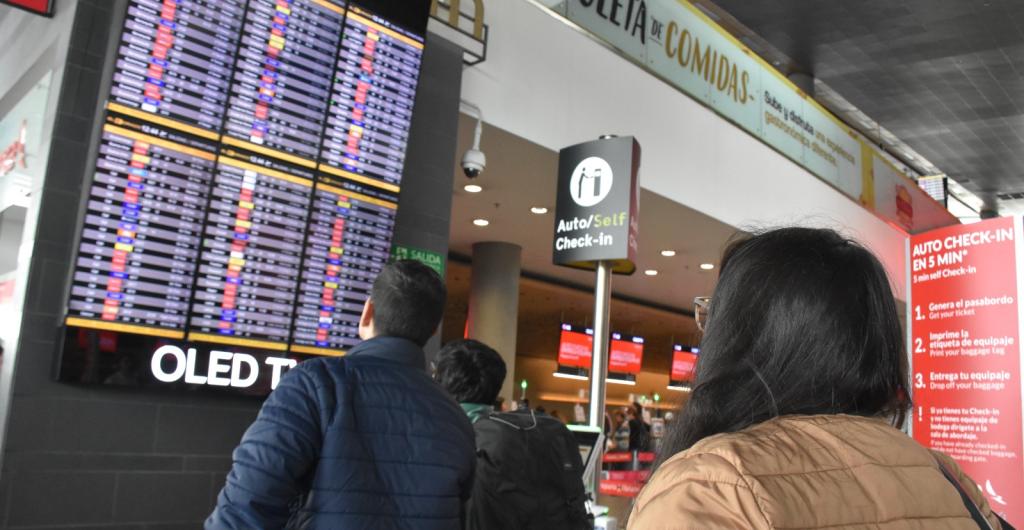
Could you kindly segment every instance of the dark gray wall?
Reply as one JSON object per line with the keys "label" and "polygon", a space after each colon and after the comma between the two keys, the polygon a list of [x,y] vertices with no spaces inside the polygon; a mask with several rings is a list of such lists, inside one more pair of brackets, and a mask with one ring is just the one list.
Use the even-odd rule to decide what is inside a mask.
{"label": "dark gray wall", "polygon": [[[462,51],[455,44],[429,33],[411,129],[411,139],[408,149],[393,244],[428,250],[441,254],[446,266],[448,250],[454,169],[457,156],[458,111],[461,93]],[[425,349],[429,362],[440,346],[440,329],[427,344]]]}
{"label": "dark gray wall", "polygon": [[25,208],[18,206],[11,206],[0,212],[0,275],[15,270],[17,263],[18,251],[22,236],[26,212]]}
{"label": "dark gray wall", "polygon": [[418,91],[400,198],[401,207],[398,213],[394,244],[411,246],[447,255],[448,250],[453,179],[453,171],[456,161],[456,143],[462,70],[461,51],[457,46],[433,34],[429,34]]}
{"label": "dark gray wall", "polygon": [[[0,528],[39,528],[196,529],[210,510],[230,464],[230,453],[258,409],[258,400],[183,394],[159,394],[69,385],[51,381],[51,372],[75,237],[75,213],[79,207],[104,62],[112,25],[114,3],[103,0],[80,0],[74,23],[41,207],[13,389],[14,393],[0,479]],[[430,38],[426,50],[396,231],[396,242],[447,254],[447,249],[458,104],[461,80],[461,51],[441,39]]]}

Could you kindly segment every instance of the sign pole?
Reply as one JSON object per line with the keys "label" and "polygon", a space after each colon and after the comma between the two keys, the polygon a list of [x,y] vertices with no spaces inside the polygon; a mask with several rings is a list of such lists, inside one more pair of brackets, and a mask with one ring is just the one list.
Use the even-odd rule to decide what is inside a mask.
{"label": "sign pole", "polygon": [[595,288],[594,327],[594,335],[590,383],[589,426],[603,429],[604,423],[605,396],[610,329],[610,301],[612,272],[611,265],[608,261],[599,261],[597,265]]}
{"label": "sign pole", "polygon": [[[594,318],[594,335],[590,381],[589,425],[602,431],[604,427],[606,386],[610,330],[610,305],[612,265],[609,261],[598,261],[596,272]],[[603,446],[594,448],[598,472],[594,473],[593,498],[596,502],[600,486],[601,475],[600,471],[604,450]]]}

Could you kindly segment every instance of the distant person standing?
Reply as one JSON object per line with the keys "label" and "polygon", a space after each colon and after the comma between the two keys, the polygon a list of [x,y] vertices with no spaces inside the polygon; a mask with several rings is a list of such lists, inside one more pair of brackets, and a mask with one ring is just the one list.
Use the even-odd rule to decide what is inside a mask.
{"label": "distant person standing", "polygon": [[506,413],[495,412],[492,407],[506,374],[505,363],[497,352],[483,343],[472,340],[456,340],[445,345],[435,359],[435,379],[459,402],[473,424],[477,445],[477,467],[472,495],[466,509],[468,530],[539,529],[580,530],[593,528],[593,520],[586,511],[581,459],[578,446],[572,434],[561,421],[528,408]]}
{"label": "distant person standing", "polygon": [[363,309],[358,331],[364,341],[343,356],[305,361],[284,376],[233,454],[234,462],[214,511],[206,521],[206,529],[266,529],[291,528],[314,529],[457,529],[463,526],[462,509],[472,487],[474,460],[473,428],[456,403],[428,377],[422,347],[440,324],[446,297],[445,285],[433,270],[415,261],[398,261],[383,268]]}
{"label": "distant person standing", "polygon": [[610,451],[619,451],[624,452],[629,450],[630,433],[631,432],[626,413],[621,410],[617,410],[614,414],[614,421],[612,425],[612,434],[608,441]]}
{"label": "distant person standing", "polygon": [[650,426],[643,420],[643,408],[640,403],[634,402],[627,410],[629,433],[628,449],[631,451],[639,451],[644,452],[650,450]]}

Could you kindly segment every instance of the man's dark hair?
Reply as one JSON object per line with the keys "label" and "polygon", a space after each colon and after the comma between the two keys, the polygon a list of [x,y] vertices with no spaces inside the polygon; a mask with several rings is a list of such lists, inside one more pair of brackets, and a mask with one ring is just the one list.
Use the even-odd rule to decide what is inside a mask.
{"label": "man's dark hair", "polygon": [[434,270],[418,261],[402,260],[385,265],[372,286],[371,297],[374,307],[373,324],[378,335],[383,336],[404,338],[423,346],[436,331],[442,319],[446,301],[446,289],[442,280]]}
{"label": "man's dark hair", "polygon": [[506,366],[500,355],[492,348],[481,342],[469,339],[459,339],[447,343],[438,353],[434,360],[435,368],[434,379],[459,402],[465,403],[488,404],[494,403],[500,391],[506,375]]}

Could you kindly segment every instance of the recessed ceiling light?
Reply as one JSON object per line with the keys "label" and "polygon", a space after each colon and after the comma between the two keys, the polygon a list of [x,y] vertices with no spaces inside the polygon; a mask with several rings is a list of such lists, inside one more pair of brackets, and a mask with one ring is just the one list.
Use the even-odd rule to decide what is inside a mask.
{"label": "recessed ceiling light", "polygon": [[480,218],[473,220],[473,224],[480,227],[485,227],[489,225],[489,220]]}
{"label": "recessed ceiling light", "polygon": [[478,193],[483,191],[483,190],[482,186],[475,184],[468,184],[464,186],[464,190],[469,193]]}
{"label": "recessed ceiling light", "polygon": [[667,257],[672,257],[676,255],[676,250],[666,249],[660,252],[662,256]]}
{"label": "recessed ceiling light", "polygon": [[531,207],[531,212],[539,215],[546,214],[549,210],[545,207],[538,207],[534,206],[536,207]]}
{"label": "recessed ceiling light", "polygon": [[653,269],[649,269],[644,271],[644,274],[650,276],[656,276],[658,273],[658,271]]}
{"label": "recessed ceiling light", "polygon": [[710,263],[703,263],[699,265],[702,270],[711,270],[715,268],[714,264]]}

